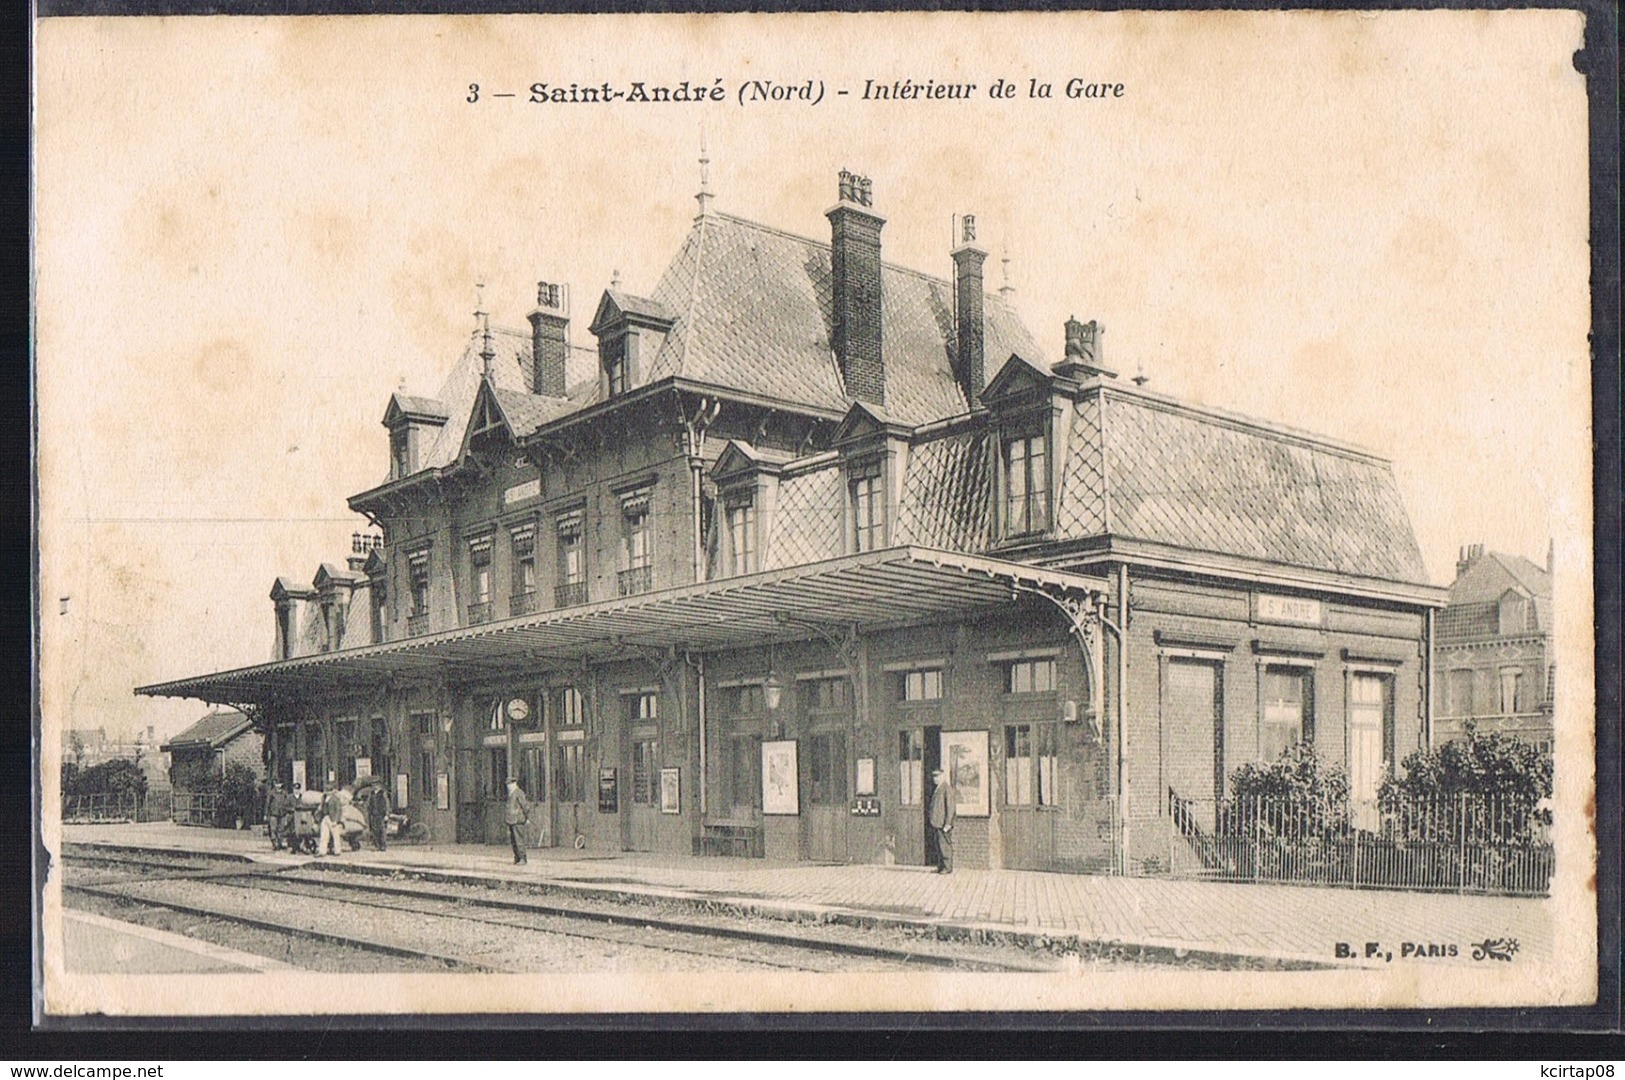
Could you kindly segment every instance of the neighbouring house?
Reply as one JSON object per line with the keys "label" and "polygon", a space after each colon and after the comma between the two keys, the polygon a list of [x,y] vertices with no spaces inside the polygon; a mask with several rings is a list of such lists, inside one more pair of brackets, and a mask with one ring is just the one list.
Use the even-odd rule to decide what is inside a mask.
{"label": "neighbouring house", "polygon": [[212,808],[199,796],[211,796],[220,790],[220,783],[230,765],[240,764],[251,770],[260,781],[264,779],[263,737],[248,717],[237,711],[216,711],[208,714],[170,739],[162,749],[170,755],[169,785],[172,791],[175,820],[199,823],[213,820]]}
{"label": "neighbouring house", "polygon": [[925,863],[929,776],[941,763],[960,793],[955,857],[967,866],[1093,871],[1165,864],[1179,829],[1211,827],[1232,770],[1306,742],[1348,772],[1355,800],[1369,804],[1405,754],[1430,744],[1431,622],[1445,595],[1430,584],[1388,460],[1337,440],[1162,395],[1116,375],[1094,321],[1032,333],[1006,290],[988,291],[973,219],[966,215],[942,277],[886,263],[870,181],[844,172],[821,239],[718,212],[703,185],[689,235],[646,296],[612,284],[588,308],[585,346],[564,283],[541,282],[528,333],[495,327],[485,313],[435,396],[392,395],[385,409],[388,474],[348,503],[379,530],[356,538],[345,569],[323,563],[309,586],[279,577],[271,590],[277,644],[269,662],[144,686],[137,693],[197,698],[245,710],[283,781],[321,789],[370,772],[387,778],[396,804],[437,843],[501,841],[505,779],[516,775],[535,802],[539,844],[831,862]]}
{"label": "neighbouring house", "polygon": [[1555,655],[1553,648],[1552,553],[1550,546],[1544,568],[1521,556],[1486,550],[1482,543],[1462,547],[1446,605],[1437,620],[1435,704],[1435,740],[1441,743],[1461,736],[1468,721],[1480,732],[1516,736],[1550,751],[1553,738]]}

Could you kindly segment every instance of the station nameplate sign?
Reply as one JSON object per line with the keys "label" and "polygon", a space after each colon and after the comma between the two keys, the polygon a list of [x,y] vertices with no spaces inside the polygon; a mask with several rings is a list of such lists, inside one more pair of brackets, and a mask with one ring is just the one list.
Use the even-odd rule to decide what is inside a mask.
{"label": "station nameplate sign", "polygon": [[1255,597],[1255,613],[1257,621],[1298,625],[1321,626],[1324,620],[1323,601],[1316,599],[1259,593]]}
{"label": "station nameplate sign", "polygon": [[540,497],[540,477],[506,488],[503,494],[504,505],[511,505]]}

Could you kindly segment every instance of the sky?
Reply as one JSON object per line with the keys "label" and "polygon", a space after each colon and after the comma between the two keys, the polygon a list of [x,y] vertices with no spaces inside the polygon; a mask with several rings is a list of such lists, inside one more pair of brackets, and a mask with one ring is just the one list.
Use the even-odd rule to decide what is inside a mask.
{"label": "sky", "polygon": [[[842,167],[872,177],[887,261],[948,276],[954,213],[976,213],[993,288],[1007,258],[1018,310],[1055,358],[1068,316],[1103,323],[1106,363],[1162,392],[1352,441],[1391,459],[1433,584],[1447,585],[1463,543],[1545,559],[1549,537],[1585,604],[1591,563],[1585,84],[1570,62],[1582,30],[1574,12],[1328,13],[70,19],[43,22],[36,39],[36,246],[43,712],[49,722],[171,733],[208,711],[201,703],[134,698],[133,686],[271,659],[273,578],[310,579],[321,561],[341,561],[362,522],[344,503],[387,473],[383,408],[394,389],[433,395],[473,328],[478,280],[495,323],[524,329],[539,278],[571,284],[579,345],[599,294],[617,271],[629,291],[648,293],[692,224],[703,127],[717,209],[821,238]],[[724,85],[722,103],[532,104],[531,85],[676,84]],[[970,100],[863,100],[865,80],[976,83]],[[749,79],[823,90],[822,101],[738,102]],[[1123,85],[1121,97],[1068,99],[1072,79]],[[1013,99],[988,96],[998,78],[1018,88]],[[1030,80],[1052,85],[1051,98],[1029,97]]]}

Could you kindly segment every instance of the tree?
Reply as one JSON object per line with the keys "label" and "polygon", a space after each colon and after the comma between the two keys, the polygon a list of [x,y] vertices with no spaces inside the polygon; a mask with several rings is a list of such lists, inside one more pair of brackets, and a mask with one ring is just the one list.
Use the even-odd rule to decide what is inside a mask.
{"label": "tree", "polygon": [[78,770],[74,778],[74,789],[71,794],[86,795],[91,794],[132,795],[139,799],[145,796],[148,786],[147,777],[136,762],[129,759],[119,758],[103,762],[85,769]]}
{"label": "tree", "polygon": [[1253,812],[1247,808],[1265,802],[1276,807],[1288,807],[1301,826],[1340,826],[1347,821],[1349,788],[1347,776],[1341,769],[1323,764],[1311,744],[1300,742],[1287,749],[1277,761],[1266,763],[1244,763],[1233,772],[1229,784],[1229,803],[1237,809],[1238,828],[1248,823],[1239,821]]}

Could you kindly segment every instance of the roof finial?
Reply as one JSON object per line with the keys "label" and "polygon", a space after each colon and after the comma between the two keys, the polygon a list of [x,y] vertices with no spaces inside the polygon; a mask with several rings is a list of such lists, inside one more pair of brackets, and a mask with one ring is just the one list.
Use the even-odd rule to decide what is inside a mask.
{"label": "roof finial", "polygon": [[700,172],[700,188],[695,197],[699,207],[699,216],[703,217],[708,214],[710,201],[714,196],[710,188],[710,162],[708,151],[705,126],[702,122],[700,130],[700,154],[699,158]]}
{"label": "roof finial", "polygon": [[619,269],[612,270],[610,288],[617,291],[621,286],[621,277]]}
{"label": "roof finial", "polygon": [[1002,282],[999,292],[1001,299],[1008,303],[1014,296],[1015,290],[1010,281],[1010,265],[1011,261],[1006,247],[1001,257],[1002,275]]}
{"label": "roof finial", "polygon": [[494,355],[489,316],[485,309],[484,292],[484,283],[482,279],[476,283],[477,307],[475,312],[482,336],[481,356],[483,363],[483,372],[486,379],[491,380]]}
{"label": "roof finial", "polygon": [[1136,373],[1132,380],[1137,387],[1142,387],[1150,381],[1148,376],[1145,372],[1143,360],[1137,362]]}

